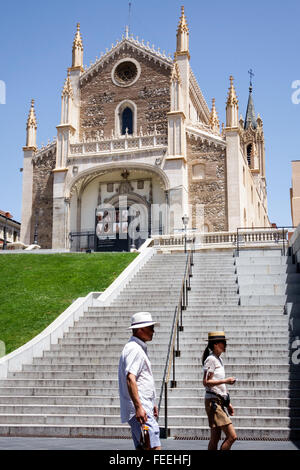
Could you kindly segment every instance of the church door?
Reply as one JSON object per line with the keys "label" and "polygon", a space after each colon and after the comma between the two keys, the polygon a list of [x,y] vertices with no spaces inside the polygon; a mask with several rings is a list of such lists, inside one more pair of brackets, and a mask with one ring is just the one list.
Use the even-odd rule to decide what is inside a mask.
{"label": "church door", "polygon": [[[130,206],[112,209],[96,210],[95,231],[95,251],[103,252],[104,251],[128,252],[132,248],[138,249],[144,242],[150,234],[150,224],[147,224],[142,227],[135,215],[131,215],[129,210]],[[148,215],[148,210],[145,208]]]}

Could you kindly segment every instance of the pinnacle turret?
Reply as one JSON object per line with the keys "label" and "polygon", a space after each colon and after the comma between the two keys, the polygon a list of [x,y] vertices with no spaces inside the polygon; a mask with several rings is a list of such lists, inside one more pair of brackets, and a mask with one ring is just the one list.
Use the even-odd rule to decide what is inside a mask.
{"label": "pinnacle turret", "polygon": [[178,26],[177,31],[177,42],[176,53],[185,53],[189,54],[189,30],[184,11],[184,6],[182,6],[181,9],[181,15]]}
{"label": "pinnacle turret", "polygon": [[36,139],[37,123],[34,105],[34,99],[32,99],[31,103],[31,107],[29,113],[27,121],[26,132],[26,147],[31,148],[36,148]]}
{"label": "pinnacle turret", "polygon": [[72,54],[72,67],[83,67],[83,45],[82,38],[80,32],[80,23],[77,23],[77,29],[73,43]]}
{"label": "pinnacle turret", "polygon": [[234,79],[233,76],[230,76],[230,85],[228,95],[226,110],[226,127],[229,128],[234,128],[238,127],[238,101],[235,89],[233,82]]}
{"label": "pinnacle turret", "polygon": [[210,115],[209,122],[211,128],[214,132],[218,132],[219,134],[220,129],[220,125],[218,116],[215,105],[215,98],[213,98],[212,101],[212,107]]}

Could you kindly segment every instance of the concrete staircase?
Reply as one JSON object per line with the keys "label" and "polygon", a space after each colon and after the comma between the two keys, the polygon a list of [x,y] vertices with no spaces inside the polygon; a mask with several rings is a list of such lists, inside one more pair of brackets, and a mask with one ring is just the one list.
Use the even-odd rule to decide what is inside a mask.
{"label": "concrete staircase", "polygon": [[[176,372],[177,388],[169,390],[169,424],[171,436],[179,438],[208,438],[209,430],[204,406],[201,357],[206,344],[208,330],[225,330],[229,339],[227,352],[224,356],[226,376],[237,376],[237,383],[229,388],[236,415],[233,419],[239,438],[254,439],[277,439],[300,438],[300,402],[298,373],[289,366],[289,317],[283,314],[285,301],[298,301],[296,284],[300,282],[295,266],[278,251],[259,251],[241,252],[239,258],[234,258],[233,252],[212,251],[195,253],[188,308],[184,313],[184,330],[180,336],[181,356],[176,359]],[[132,313],[141,310],[150,311],[161,324],[148,348],[159,396],[175,306],[177,303],[186,260],[185,254],[156,254],[139,272],[109,307],[92,307],[63,338],[40,358],[34,358],[33,364],[23,366],[23,372],[11,372],[6,380],[0,380],[0,436],[103,437],[130,437],[129,426],[120,424],[117,372],[120,353],[130,334],[127,329]],[[159,425],[164,426],[164,409],[162,405]]]}
{"label": "concrete staircase", "polygon": [[131,315],[137,311],[146,310],[152,312],[154,318],[159,320],[161,325],[148,348],[154,368],[158,392],[162,378],[174,310],[177,303],[187,257],[181,253],[172,255],[157,254],[152,257],[109,307],[91,307],[57,345],[53,345],[41,358],[35,358],[32,365],[24,365],[22,371],[9,373],[8,379],[0,380],[0,436],[102,437],[130,437],[129,425],[120,425],[118,382],[118,364],[121,351],[130,336],[129,327]]}
{"label": "concrete staircase", "polygon": [[[235,259],[232,252],[218,252],[196,253],[188,310],[184,314],[184,331],[181,335],[181,357],[176,359],[177,387],[169,391],[169,423],[171,436],[181,438],[207,438],[209,433],[203,399],[202,370],[201,357],[205,347],[208,331],[224,330],[229,338],[227,352],[223,356],[225,364],[226,376],[235,376],[237,380],[236,384],[228,387],[236,415],[232,420],[239,438],[254,439],[295,439],[300,437],[300,378],[291,372],[289,357],[289,318],[284,313],[284,305],[287,300],[296,302],[298,298],[300,277],[296,272],[296,266],[291,264],[289,258],[282,257],[280,251],[241,251],[240,256]],[[160,424],[163,425],[163,409]]]}

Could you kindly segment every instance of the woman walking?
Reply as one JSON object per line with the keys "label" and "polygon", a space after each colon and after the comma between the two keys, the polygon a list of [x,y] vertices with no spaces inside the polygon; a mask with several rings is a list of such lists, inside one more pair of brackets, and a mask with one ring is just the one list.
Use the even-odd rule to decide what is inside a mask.
{"label": "woman walking", "polygon": [[221,431],[223,430],[226,437],[219,450],[229,450],[237,438],[235,430],[231,420],[229,417],[234,415],[234,410],[230,402],[229,394],[227,393],[226,384],[234,384],[236,380],[234,377],[225,378],[225,372],[223,363],[220,355],[226,351],[226,340],[225,333],[221,331],[219,332],[212,332],[208,333],[208,345],[203,354],[202,361],[204,373],[203,382],[205,389],[205,407],[211,430],[211,435],[208,450],[217,450],[219,441],[221,437]]}

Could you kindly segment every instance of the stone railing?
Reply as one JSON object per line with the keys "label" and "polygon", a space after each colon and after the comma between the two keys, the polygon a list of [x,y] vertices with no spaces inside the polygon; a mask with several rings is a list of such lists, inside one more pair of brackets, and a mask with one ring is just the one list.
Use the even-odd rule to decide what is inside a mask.
{"label": "stone railing", "polygon": [[[185,237],[184,233],[180,234],[160,235],[158,235],[152,236],[153,244],[153,246],[159,246],[163,247],[172,246],[184,246],[185,241]],[[194,235],[195,234],[187,234],[187,238],[186,239],[187,243],[191,243],[193,241]]]}
{"label": "stone railing", "polygon": [[151,135],[136,136],[126,135],[119,138],[104,139],[97,141],[85,142],[73,144],[70,144],[70,155],[94,154],[109,153],[114,152],[149,149],[149,148],[162,147],[168,146],[168,136],[155,133]]}
{"label": "stone railing", "polygon": [[[187,243],[190,243],[195,236],[196,248],[207,248],[213,246],[217,246],[227,248],[260,247],[264,246],[281,248],[288,246],[289,228],[266,228],[262,229],[238,229],[238,231],[232,232],[214,232],[202,233],[194,231],[187,231]],[[153,246],[168,247],[184,246],[185,240],[184,232],[179,234],[161,235],[156,235],[152,237],[153,241]]]}
{"label": "stone railing", "polygon": [[300,224],[299,224],[290,239],[290,245],[292,248],[293,255],[295,256],[296,262],[300,264]]}

